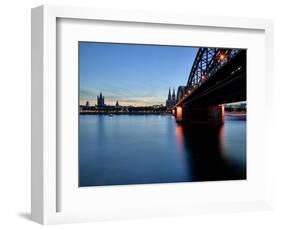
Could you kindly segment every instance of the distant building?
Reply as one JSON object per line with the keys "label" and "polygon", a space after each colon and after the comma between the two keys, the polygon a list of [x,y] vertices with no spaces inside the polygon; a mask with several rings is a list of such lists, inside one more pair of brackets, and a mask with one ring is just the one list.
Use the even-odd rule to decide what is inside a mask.
{"label": "distant building", "polygon": [[163,104],[159,104],[161,105],[153,105],[151,106],[155,109],[163,108]]}
{"label": "distant building", "polygon": [[241,111],[239,112],[247,111],[247,103],[245,102],[240,102],[236,103],[232,103],[226,104],[224,105],[225,111],[239,111],[237,112]]}
{"label": "distant building", "polygon": [[86,101],[86,107],[89,107],[90,105],[89,101]]}
{"label": "distant building", "polygon": [[117,99],[116,103],[116,107],[119,107],[119,104]]}
{"label": "distant building", "polygon": [[169,110],[173,108],[176,104],[176,99],[175,90],[173,87],[173,94],[171,95],[170,89],[169,87],[168,99],[167,97],[166,104],[166,108]]}
{"label": "distant building", "polygon": [[246,110],[247,108],[247,103],[243,102],[245,103],[240,103],[240,107],[242,110]]}
{"label": "distant building", "polygon": [[172,100],[176,105],[175,101],[176,103],[176,100],[175,89],[173,88]]}
{"label": "distant building", "polygon": [[105,106],[104,99],[104,97],[100,91],[100,95],[98,96],[97,97],[97,105],[98,107],[102,107]]}

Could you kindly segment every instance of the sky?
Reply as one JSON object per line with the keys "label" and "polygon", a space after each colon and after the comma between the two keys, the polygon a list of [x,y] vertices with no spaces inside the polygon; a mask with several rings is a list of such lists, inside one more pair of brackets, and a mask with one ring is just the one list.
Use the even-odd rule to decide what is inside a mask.
{"label": "sky", "polygon": [[86,101],[89,101],[91,106],[97,104],[97,97],[101,91],[105,99],[105,104],[110,105],[115,105],[117,100],[121,106],[144,106],[165,104],[169,90],[175,88],[175,93],[180,85],[186,85],[188,76],[198,49],[189,47],[170,46],[148,45],[122,44],[110,43],[85,42],[79,42],[79,66],[80,88],[80,104],[85,105]]}

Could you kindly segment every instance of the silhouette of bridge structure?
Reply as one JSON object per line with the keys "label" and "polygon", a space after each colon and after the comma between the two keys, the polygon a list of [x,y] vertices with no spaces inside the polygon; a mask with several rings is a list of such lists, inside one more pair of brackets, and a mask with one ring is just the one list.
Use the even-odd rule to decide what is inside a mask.
{"label": "silhouette of bridge structure", "polygon": [[187,122],[195,124],[222,124],[224,121],[224,104],[246,100],[246,50],[242,49],[218,48],[200,48],[197,53],[191,70],[185,86],[179,86],[177,92],[177,102],[172,111],[173,114],[178,122]]}

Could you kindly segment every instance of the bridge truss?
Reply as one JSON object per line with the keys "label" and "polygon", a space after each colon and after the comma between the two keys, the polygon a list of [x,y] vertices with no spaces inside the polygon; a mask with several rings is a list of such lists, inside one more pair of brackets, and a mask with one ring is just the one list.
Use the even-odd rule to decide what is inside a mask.
{"label": "bridge truss", "polygon": [[240,51],[240,49],[233,49],[211,48],[199,48],[192,67],[188,80],[186,90],[187,90],[187,94],[191,94],[193,90],[197,88],[207,80],[213,76],[220,69],[227,63],[233,59]]}

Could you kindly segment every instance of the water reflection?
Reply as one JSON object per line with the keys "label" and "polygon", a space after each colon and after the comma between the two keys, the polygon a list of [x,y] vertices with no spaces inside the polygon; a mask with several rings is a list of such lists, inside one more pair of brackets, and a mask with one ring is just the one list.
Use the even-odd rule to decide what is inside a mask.
{"label": "water reflection", "polygon": [[[246,166],[245,161],[239,162],[234,160],[230,157],[228,157],[228,151],[226,146],[225,137],[225,125],[218,126],[204,125],[187,125],[177,124],[177,130],[181,130],[177,132],[178,143],[183,143],[183,148],[185,149],[186,159],[186,163],[190,165],[189,172],[192,176],[192,181],[202,181],[225,180],[246,179]],[[246,150],[244,145],[244,157],[246,154]],[[233,142],[232,145],[237,144]],[[242,143],[236,143],[239,144],[244,144]],[[235,148],[234,146],[231,147]]]}
{"label": "water reflection", "polygon": [[176,128],[177,144],[177,148],[178,148],[180,152],[184,152],[185,147],[184,144],[184,129],[182,125],[176,124]]}
{"label": "water reflection", "polygon": [[209,126],[190,126],[177,124],[172,116],[156,116],[152,115],[148,116],[115,116],[113,117],[105,116],[82,115],[80,119],[79,148],[79,182],[80,186],[90,186],[132,184],[161,183],[223,180],[246,179],[246,119],[231,117],[226,117],[224,125],[219,127]]}

